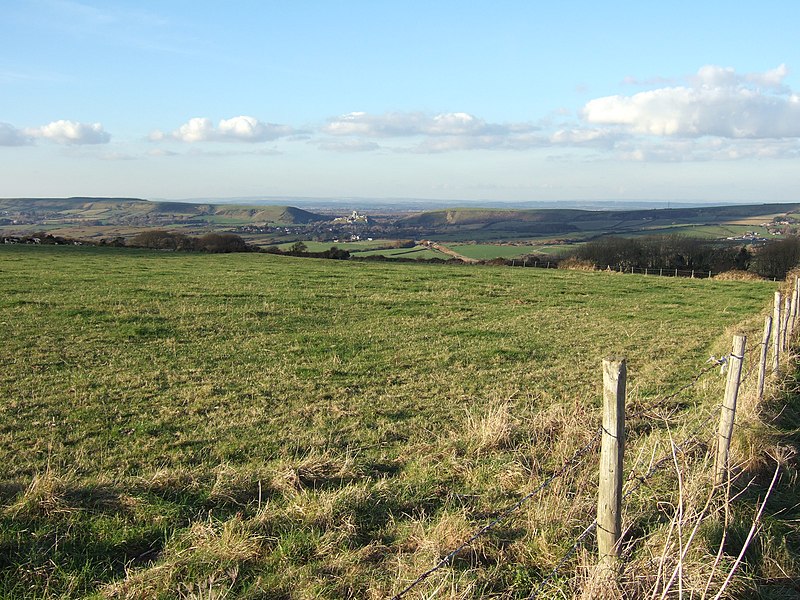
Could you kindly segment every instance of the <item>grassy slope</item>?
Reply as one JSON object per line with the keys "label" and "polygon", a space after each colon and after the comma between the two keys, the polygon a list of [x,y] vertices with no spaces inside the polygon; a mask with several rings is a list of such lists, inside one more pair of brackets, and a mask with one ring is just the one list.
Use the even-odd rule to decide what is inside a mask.
{"label": "grassy slope", "polygon": [[[798,204],[764,204],[731,206],[642,210],[600,211],[548,209],[538,210],[454,209],[424,212],[399,220],[397,225],[433,228],[442,232],[436,238],[443,240],[471,239],[476,240],[489,240],[562,237],[578,240],[599,235],[664,234],[674,233],[677,226],[682,233],[693,234],[687,227],[701,227],[705,225],[716,227],[745,222],[749,224],[769,221],[777,214],[785,214],[798,208]],[[722,238],[730,235],[721,228],[719,234]],[[701,237],[709,237],[700,231]]]}
{"label": "grassy slope", "polygon": [[486,259],[501,258],[513,258],[531,253],[535,250],[529,246],[517,246],[482,244],[448,244],[449,248],[458,253],[468,257],[482,260]]}
{"label": "grassy slope", "polygon": [[287,206],[256,206],[199,204],[176,202],[154,202],[138,199],[94,198],[63,198],[59,199],[0,199],[0,211],[34,211],[55,221],[67,221],[97,220],[109,225],[128,223],[133,218],[165,219],[170,218],[188,218],[215,223],[239,224],[266,223],[283,225],[302,224],[326,219],[318,215],[298,208]]}
{"label": "grassy slope", "polygon": [[[600,358],[612,353],[629,355],[630,402],[638,402],[685,382],[712,353],[727,348],[726,328],[758,313],[773,292],[773,284],[680,280],[520,269],[351,263],[259,255],[200,255],[73,248],[0,247],[0,336],[0,464],[5,465],[0,490],[0,597],[82,597],[95,591],[109,597],[164,597],[230,588],[232,597],[385,597],[428,566],[497,510],[528,490],[590,436],[597,419]],[[594,477],[590,471],[565,478],[543,501],[527,505],[518,518],[426,586],[453,585],[464,598],[512,588],[524,597],[541,572],[554,562],[575,531],[591,519]],[[714,377],[681,403],[711,403],[721,384]],[[631,426],[632,458],[653,426]]]}

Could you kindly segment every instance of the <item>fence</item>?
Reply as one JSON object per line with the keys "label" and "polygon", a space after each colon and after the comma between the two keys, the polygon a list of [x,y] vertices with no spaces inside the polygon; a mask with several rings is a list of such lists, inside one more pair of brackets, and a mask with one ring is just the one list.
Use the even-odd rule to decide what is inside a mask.
{"label": "fence", "polygon": [[[607,268],[596,270],[610,271],[625,274],[637,274],[668,277],[676,277],[701,279],[713,277],[714,273],[710,270],[692,269],[664,268],[644,268],[621,265],[607,265]],[[558,260],[551,261],[525,258],[519,258],[517,259],[507,259],[505,262],[506,266],[532,268],[558,268]]]}
{"label": "fence", "polygon": [[[701,442],[700,436],[714,420],[718,420],[714,462],[714,488],[723,488],[731,482],[730,446],[733,435],[739,393],[742,382],[757,370],[756,401],[760,403],[763,399],[770,345],[772,349],[772,376],[780,376],[781,355],[787,354],[795,331],[800,303],[800,278],[795,276],[790,298],[782,298],[781,292],[775,292],[774,315],[765,317],[762,341],[747,352],[747,337],[742,334],[734,335],[732,350],[729,354],[700,369],[690,381],[672,393],[627,416],[630,420],[666,406],[680,394],[697,385],[706,374],[720,366],[728,373],[722,402],[706,412],[689,434],[679,443],[672,441],[669,453],[651,462],[646,472],[640,475],[629,474],[628,488],[624,489],[623,469],[626,413],[627,363],[626,358],[614,357],[602,361],[603,385],[603,404],[602,423],[592,438],[530,492],[508,507],[391,598],[399,600],[430,576],[451,563],[460,552],[502,523],[529,501],[540,496],[556,480],[580,466],[595,449],[600,445],[600,461],[596,518],[582,530],[568,550],[528,596],[529,600],[539,597],[589,537],[596,532],[598,569],[614,575],[624,557],[620,551],[624,502],[666,464],[676,461],[676,455],[684,455]],[[718,599],[730,581],[755,531],[755,522],[737,560],[731,568],[723,586],[713,598]],[[747,357],[751,363],[747,372],[742,376],[744,362]],[[779,470],[775,470],[769,492],[775,484]],[[768,492],[758,513],[758,520],[769,496]],[[669,581],[670,586],[676,576],[677,570]]]}

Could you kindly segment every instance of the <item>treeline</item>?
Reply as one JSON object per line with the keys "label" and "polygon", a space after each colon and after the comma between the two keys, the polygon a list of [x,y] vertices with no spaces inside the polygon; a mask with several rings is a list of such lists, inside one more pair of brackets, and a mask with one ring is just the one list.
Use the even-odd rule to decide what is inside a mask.
{"label": "treeline", "polygon": [[210,233],[199,236],[190,236],[185,234],[160,230],[148,230],[135,235],[127,241],[124,245],[139,248],[143,248],[178,251],[196,251],[214,253],[223,253],[256,251],[257,249],[247,244],[240,236],[229,233]]}
{"label": "treeline", "polygon": [[266,253],[300,257],[319,258],[345,260],[350,258],[350,252],[346,250],[340,249],[334,246],[324,251],[318,252],[309,252],[306,245],[301,240],[293,244],[287,250],[283,250],[276,246],[270,246],[259,250]]}
{"label": "treeline", "polygon": [[632,238],[608,237],[588,242],[569,254],[569,258],[590,263],[597,268],[650,269],[710,271],[716,273],[734,270],[753,272],[763,277],[781,279],[785,278],[787,272],[800,263],[800,238],[792,237],[769,242],[752,250],[746,246],[728,245],[678,236],[651,236]]}

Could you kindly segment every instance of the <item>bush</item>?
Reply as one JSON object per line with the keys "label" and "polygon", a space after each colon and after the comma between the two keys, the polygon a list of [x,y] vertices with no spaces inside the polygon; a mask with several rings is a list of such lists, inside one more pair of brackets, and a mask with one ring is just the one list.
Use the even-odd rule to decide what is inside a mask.
{"label": "bush", "polygon": [[135,247],[166,250],[194,250],[215,253],[238,252],[245,252],[251,250],[245,241],[238,235],[227,233],[211,233],[198,237],[191,237],[181,233],[172,232],[161,230],[150,230],[139,233],[129,240],[128,245]]}
{"label": "bush", "polygon": [[728,246],[675,235],[632,238],[607,237],[589,242],[577,249],[570,258],[581,263],[591,263],[600,269],[621,267],[625,269],[633,268],[640,269],[673,269],[721,272],[732,269],[747,270],[752,256],[745,246]]}
{"label": "bush", "polygon": [[800,238],[793,236],[782,240],[770,242],[758,250],[753,260],[752,270],[764,277],[778,279],[784,279],[789,271],[800,263]]}

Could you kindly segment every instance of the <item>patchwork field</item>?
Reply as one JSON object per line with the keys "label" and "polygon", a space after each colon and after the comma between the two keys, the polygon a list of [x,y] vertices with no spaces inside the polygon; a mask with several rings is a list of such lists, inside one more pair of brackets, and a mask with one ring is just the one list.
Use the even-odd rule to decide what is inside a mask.
{"label": "patchwork field", "polygon": [[[776,283],[674,279],[533,269],[330,261],[258,254],[210,255],[76,247],[0,247],[0,474],[0,598],[384,598],[397,593],[502,509],[528,493],[593,436],[598,424],[603,356],[628,356],[630,405],[644,405],[688,383],[712,354],[728,353],[733,327],[750,332],[754,345]],[[593,517],[597,457],[592,457],[416,588],[408,598],[526,598]],[[669,402],[670,418],[637,420],[630,423],[628,462],[638,465],[717,403],[724,382],[715,371]],[[676,500],[675,472],[660,475],[630,500],[635,517],[630,526],[652,532],[669,525],[655,505]],[[588,549],[574,556],[545,598],[579,595]],[[631,564],[645,564],[654,548],[635,547]],[[706,532],[710,541],[724,516],[718,513]],[[714,561],[710,545],[697,561]]]}

